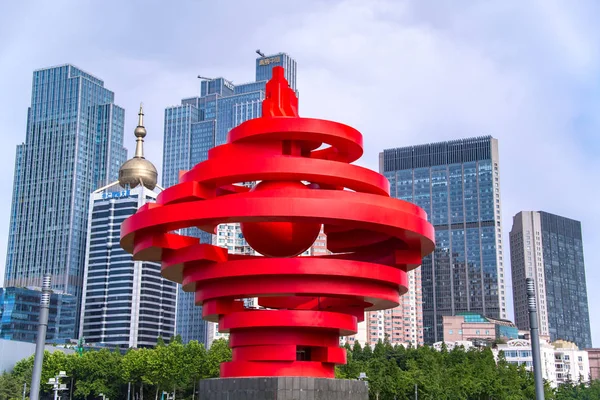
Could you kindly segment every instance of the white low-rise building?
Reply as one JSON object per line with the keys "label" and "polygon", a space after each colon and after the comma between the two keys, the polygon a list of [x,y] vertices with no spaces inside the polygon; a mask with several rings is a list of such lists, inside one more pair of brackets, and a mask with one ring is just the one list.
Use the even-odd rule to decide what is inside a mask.
{"label": "white low-rise building", "polygon": [[[502,351],[507,362],[516,365],[525,365],[526,370],[533,371],[533,360],[530,341],[522,339],[509,340],[506,344],[498,344],[496,349],[494,349],[494,355],[498,361],[499,352]],[[554,349],[552,345],[545,341],[540,341],[540,352],[542,368],[542,378],[549,381],[552,387],[557,387],[556,370],[554,360]]]}
{"label": "white low-rise building", "polygon": [[[587,351],[581,350],[573,343],[561,340],[551,343],[541,337],[540,344],[540,350],[542,374],[543,379],[549,382],[554,389],[559,385],[568,382],[588,382],[590,378],[590,365]],[[504,344],[498,344],[492,350],[497,363],[501,351],[509,364],[522,365],[529,371],[533,371],[533,359],[530,341],[523,339],[513,339]],[[444,343],[449,351],[460,345],[467,350],[474,346],[472,341],[446,341],[433,344],[434,349],[440,351]]]}
{"label": "white low-rise building", "polygon": [[569,382],[585,382],[589,381],[590,375],[590,365],[587,351],[581,350],[572,342],[558,340],[553,343],[554,349],[554,356],[556,372],[556,379],[558,384]]}
{"label": "white low-rise building", "polygon": [[[589,381],[590,371],[589,361],[587,352],[578,348],[574,343],[561,340],[550,343],[544,340],[540,340],[540,351],[542,367],[542,375],[545,380],[549,381],[551,386],[555,387],[567,382],[585,382]],[[510,341],[506,344],[499,344],[495,352],[497,358],[499,351],[503,351],[507,362],[520,365],[524,364],[529,371],[533,370],[531,347],[529,340],[518,339]]]}
{"label": "white low-rise building", "polygon": [[474,346],[473,342],[469,341],[440,341],[433,344],[433,348],[436,350],[440,351],[442,350],[442,346],[445,344],[447,350],[450,351],[457,347],[463,347],[465,351],[469,350],[470,348],[475,347]]}

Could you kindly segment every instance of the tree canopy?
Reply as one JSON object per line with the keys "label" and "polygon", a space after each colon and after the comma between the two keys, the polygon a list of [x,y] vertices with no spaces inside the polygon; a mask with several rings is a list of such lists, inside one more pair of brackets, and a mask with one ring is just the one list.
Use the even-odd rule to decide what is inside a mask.
{"label": "tree canopy", "polygon": [[[535,387],[532,373],[525,370],[525,367],[507,363],[501,352],[497,363],[490,348],[479,349],[473,348],[467,351],[462,347],[457,347],[449,352],[444,346],[440,352],[429,346],[414,347],[393,346],[387,340],[379,342],[373,347],[367,345],[363,348],[356,343],[352,346],[346,345],[348,363],[336,368],[336,378],[357,379],[362,371],[366,374],[371,399],[386,400],[414,399],[416,389],[420,400],[464,399],[471,400],[529,400],[535,398]],[[599,399],[600,382],[596,381],[589,384],[582,383],[561,386],[558,390],[552,390],[547,383],[545,389],[546,399]]]}
{"label": "tree canopy", "polygon": [[[162,340],[154,349],[131,349],[124,354],[117,350],[112,351],[105,349],[84,352],[80,354],[68,354],[58,351],[53,353],[45,352],[43,362],[41,396],[51,398],[51,386],[44,383],[61,371],[65,371],[68,377],[60,381],[73,388],[72,399],[97,399],[101,393],[112,400],[126,399],[128,387],[131,391],[131,400],[143,400],[144,396],[159,398],[162,392],[176,393],[176,398],[192,398],[197,396],[197,382],[201,379],[218,377],[220,362],[232,358],[227,342],[223,339],[215,341],[209,350],[195,340],[184,345],[177,338],[166,345]],[[30,386],[34,356],[17,362],[12,372],[0,375],[0,400],[22,399],[23,384]]]}
{"label": "tree canopy", "polygon": [[[416,388],[419,400],[463,399],[474,400],[527,400],[535,398],[533,375],[522,367],[507,363],[501,352],[497,363],[490,349],[472,349],[465,351],[461,346],[449,351],[444,347],[440,352],[426,345],[418,348],[393,346],[386,340],[374,346],[346,345],[348,364],[336,368],[336,378],[358,379],[361,373],[366,373],[371,399],[384,400],[414,399]],[[105,349],[69,355],[60,352],[44,353],[41,397],[51,399],[51,386],[44,383],[61,371],[65,371],[69,377],[60,381],[72,389],[71,397],[75,400],[96,400],[101,392],[112,400],[125,400],[130,389],[130,400],[158,400],[163,392],[175,393],[175,399],[198,399],[197,384],[200,379],[219,377],[219,363],[231,360],[231,351],[226,340],[221,339],[214,342],[208,351],[196,341],[184,344],[176,338],[167,345],[163,342],[152,349],[131,349],[124,353]],[[0,374],[0,400],[21,400],[24,382],[29,390],[33,365],[33,356],[16,363],[12,372]],[[579,382],[566,384],[554,391],[546,384],[546,400],[600,399],[600,381],[589,384]]]}

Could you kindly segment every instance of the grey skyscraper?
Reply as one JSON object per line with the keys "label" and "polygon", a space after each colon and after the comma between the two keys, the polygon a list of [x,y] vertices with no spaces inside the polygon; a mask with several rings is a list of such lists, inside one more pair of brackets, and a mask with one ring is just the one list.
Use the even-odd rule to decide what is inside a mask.
{"label": "grey skyscraper", "polygon": [[515,321],[519,329],[529,330],[525,278],[534,278],[537,293],[540,335],[548,335],[552,341],[562,339],[576,343],[580,348],[591,348],[591,338],[583,250],[581,222],[542,211],[523,211],[514,216],[512,229],[510,233],[510,242]]}
{"label": "grey skyscraper", "polygon": [[[296,89],[296,62],[284,52],[270,56],[256,58],[256,77],[257,81],[243,84],[235,84],[223,78],[201,80],[200,96],[184,99],[181,105],[170,107],[165,110],[165,121],[163,167],[163,185],[168,187],[178,183],[180,171],[188,170],[198,163],[207,159],[209,149],[225,143],[227,134],[231,129],[245,121],[261,116],[266,83],[271,77],[271,71],[274,66],[283,66],[286,78],[292,88]],[[178,293],[177,310],[177,334],[181,335],[184,342],[191,340],[198,340],[206,343],[208,339],[208,324],[201,319],[201,308],[194,305],[194,297],[192,293],[185,293],[180,289]],[[211,235],[196,229],[189,229],[181,234],[199,237],[204,243],[212,243]],[[239,250],[232,246],[228,249],[233,252],[246,250],[243,238],[239,237]]]}
{"label": "grey skyscraper", "polygon": [[144,158],[143,143],[146,132],[143,122],[143,111],[140,107],[138,125],[135,130],[137,140],[135,156],[123,164],[119,172],[119,181],[98,189],[91,194],[83,294],[79,336],[85,338],[86,342],[133,348],[155,346],[159,336],[169,340],[174,334],[175,326],[176,284],[161,277],[161,263],[136,261],[119,246],[121,224],[142,206],[157,199],[157,171],[153,164]]}
{"label": "grey skyscraper", "polygon": [[114,104],[114,93],[104,87],[103,81],[71,65],[66,65],[34,71],[31,104],[27,116],[27,129],[25,142],[17,147],[6,265],[5,286],[41,286],[43,273],[49,273],[53,276],[52,283],[54,289],[79,297],[81,293],[89,196],[93,190],[117,179],[119,167],[126,159],[126,151],[123,145],[123,130],[124,110]]}
{"label": "grey skyscraper", "polygon": [[436,251],[422,261],[421,273],[424,341],[429,344],[443,339],[443,316],[470,311],[494,318],[506,318],[505,292],[501,214],[498,144],[496,139],[489,136],[384,150],[380,155],[380,170],[389,179],[391,186],[391,196],[415,203],[427,212],[429,221],[434,225],[436,234]]}

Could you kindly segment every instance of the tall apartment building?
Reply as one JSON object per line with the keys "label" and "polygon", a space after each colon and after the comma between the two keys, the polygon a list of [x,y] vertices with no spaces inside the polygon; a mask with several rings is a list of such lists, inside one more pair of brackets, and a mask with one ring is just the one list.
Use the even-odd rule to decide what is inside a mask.
{"label": "tall apartment building", "polygon": [[103,81],[71,65],[65,65],[33,71],[31,106],[28,110],[25,142],[17,146],[4,287],[41,286],[43,274],[48,273],[53,276],[52,287],[58,291],[80,297],[82,287],[89,193],[117,179],[119,166],[125,161],[127,155],[123,143],[123,130],[124,110],[114,104],[114,93],[104,87]]}
{"label": "tall apartment building", "polygon": [[[270,56],[256,58],[256,73],[254,82],[234,85],[232,82],[221,77],[201,80],[200,96],[183,99],[180,105],[170,107],[165,110],[163,167],[163,183],[166,188],[179,182],[179,173],[190,169],[199,162],[206,160],[210,149],[226,142],[227,133],[233,128],[245,121],[261,116],[262,110],[262,101],[265,97],[265,86],[274,66],[282,66],[285,71],[285,76],[292,88],[296,90],[296,61],[284,52]],[[208,344],[209,338],[208,324],[201,317],[201,308],[194,305],[194,294],[183,292],[180,287],[178,293],[176,330],[185,343],[193,339]],[[239,237],[235,224],[228,224],[218,229],[216,243],[227,247],[231,252],[238,251],[243,253],[251,251],[243,239]],[[195,228],[182,231],[183,234],[200,238],[203,243],[214,243],[211,235]],[[227,238],[233,239],[228,245]]]}
{"label": "tall apartment building", "polygon": [[541,211],[522,211],[513,217],[513,225],[510,234],[510,242],[515,321],[520,330],[529,330],[529,320],[525,278],[534,279],[536,289],[540,335],[548,335],[552,341],[560,339],[573,342],[580,348],[591,348],[591,338],[583,250],[581,223],[575,220]]}
{"label": "tall apartment building", "polygon": [[[384,318],[382,330],[393,339],[395,332],[401,341],[401,334],[408,335],[415,331],[415,339],[419,342],[422,328],[424,342],[429,344],[443,340],[443,315],[456,315],[460,312],[476,312],[488,317],[506,319],[506,290],[504,280],[504,269],[501,216],[499,157],[497,140],[489,136],[383,150],[380,154],[380,170],[390,182],[391,196],[414,203],[424,209],[435,229],[436,248],[433,254],[426,257],[417,273],[411,273],[410,293],[415,293],[415,305],[407,304],[412,299],[404,297],[401,312],[392,310],[389,324]],[[419,285],[422,289],[422,318],[419,313]],[[375,328],[371,322],[375,318],[369,317],[369,329]],[[393,329],[394,325],[402,327],[403,333]],[[395,321],[405,323],[395,325]]]}
{"label": "tall apartment building", "polygon": [[144,158],[143,143],[146,132],[143,122],[143,111],[140,106],[138,125],[135,130],[136,142],[136,155],[121,166],[118,180],[93,192],[90,198],[84,280],[79,337],[90,343],[131,348],[156,346],[159,336],[167,340],[175,335],[176,284],[161,277],[161,263],[137,261],[119,246],[121,223],[146,203],[155,202],[157,195],[157,171],[153,164]]}

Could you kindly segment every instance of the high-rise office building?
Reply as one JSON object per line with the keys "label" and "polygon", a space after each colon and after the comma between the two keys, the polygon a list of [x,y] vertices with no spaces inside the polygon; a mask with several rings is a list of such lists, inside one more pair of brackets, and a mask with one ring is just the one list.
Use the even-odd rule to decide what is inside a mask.
{"label": "high-rise office building", "polygon": [[[424,209],[435,229],[436,248],[433,254],[423,259],[421,269],[423,337],[425,344],[443,340],[443,316],[469,311],[478,313],[488,317],[506,319],[506,291],[504,281],[504,269],[501,216],[499,161],[497,140],[488,136],[384,150],[380,155],[380,171],[390,180],[391,196],[412,202]],[[412,318],[412,308],[411,315],[401,314],[396,318]],[[419,316],[415,315],[417,320],[415,330],[419,329]],[[413,275],[415,285],[419,286],[418,277]]]}
{"label": "high-rise office building", "polygon": [[515,321],[520,330],[529,330],[528,305],[525,280],[530,277],[534,280],[536,289],[540,335],[548,336],[553,341],[561,339],[575,343],[579,348],[591,348],[591,337],[584,262],[581,223],[575,220],[541,211],[523,211],[514,216],[510,239],[511,260]]}
{"label": "high-rise office building", "polygon": [[123,130],[124,110],[114,104],[114,93],[104,87],[103,81],[71,65],[65,65],[34,71],[31,105],[28,109],[26,139],[17,149],[4,286],[9,287],[41,286],[43,274],[52,274],[52,285],[54,290],[80,297],[84,263],[89,194],[95,189],[117,179],[119,167],[126,159],[126,151],[123,145]]}
{"label": "high-rise office building", "polygon": [[[39,322],[40,304],[42,292],[40,287],[9,287],[0,289],[0,339],[14,340],[35,343],[37,338],[37,330]],[[77,300],[75,296],[55,291],[50,296],[49,314],[46,338],[46,343],[54,343],[59,344],[68,343],[75,335],[75,324],[77,309]]]}
{"label": "high-rise office building", "polygon": [[[200,96],[183,99],[180,105],[170,107],[165,110],[163,167],[163,183],[166,188],[179,182],[179,172],[188,170],[198,163],[207,159],[209,149],[225,143],[227,134],[231,129],[245,121],[261,116],[262,110],[262,101],[265,97],[265,87],[267,80],[271,78],[271,71],[274,66],[283,66],[286,78],[292,88],[296,90],[296,62],[288,54],[281,53],[270,56],[260,57],[256,59],[256,81],[239,85],[220,77],[213,79],[202,79],[200,89]],[[208,324],[201,317],[201,308],[194,305],[194,294],[183,292],[180,287],[178,292],[176,333],[181,335],[183,341],[197,340],[208,344],[209,340]],[[230,252],[249,253],[251,250],[233,224],[227,224],[218,229],[216,244],[226,246]],[[214,243],[210,234],[194,228],[179,233],[199,238],[203,243]],[[227,238],[231,239],[231,243],[227,244]]]}
{"label": "high-rise office building", "polygon": [[136,155],[121,166],[118,180],[93,192],[90,197],[84,279],[79,336],[90,343],[131,348],[156,346],[158,337],[168,340],[175,335],[176,284],[161,277],[161,263],[137,261],[119,246],[121,224],[141,207],[156,200],[157,172],[153,164],[144,158],[143,143],[146,132],[143,122],[143,111],[140,107],[138,125],[135,130],[136,142]]}

